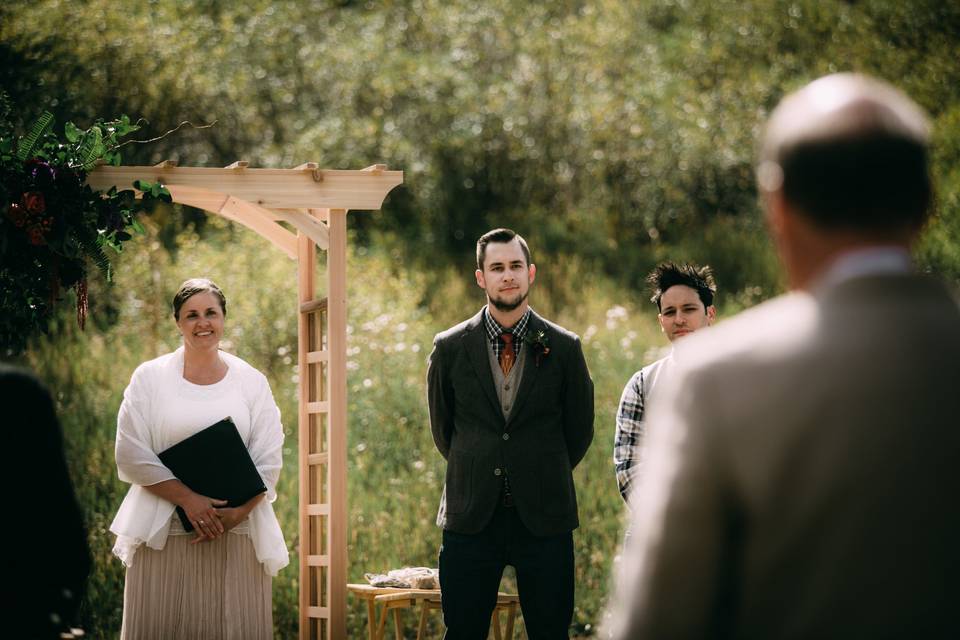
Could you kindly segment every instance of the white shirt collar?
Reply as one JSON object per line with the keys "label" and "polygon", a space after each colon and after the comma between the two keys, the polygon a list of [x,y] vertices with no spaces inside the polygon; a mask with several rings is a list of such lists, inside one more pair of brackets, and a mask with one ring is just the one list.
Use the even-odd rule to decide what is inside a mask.
{"label": "white shirt collar", "polygon": [[875,275],[906,274],[912,272],[912,260],[909,252],[906,248],[891,246],[884,246],[852,250],[843,253],[837,257],[817,279],[812,289],[821,289],[841,283],[859,277]]}

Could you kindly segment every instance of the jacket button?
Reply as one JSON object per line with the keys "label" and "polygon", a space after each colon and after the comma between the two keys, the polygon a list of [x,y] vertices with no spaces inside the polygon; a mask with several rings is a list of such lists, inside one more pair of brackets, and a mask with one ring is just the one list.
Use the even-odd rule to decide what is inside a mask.
{"label": "jacket button", "polygon": [[499,476],[503,473],[502,472],[500,468],[495,468],[494,471],[494,475]]}
{"label": "jacket button", "polygon": [[505,441],[510,439],[510,437],[508,433],[504,433],[502,437],[503,440]]}

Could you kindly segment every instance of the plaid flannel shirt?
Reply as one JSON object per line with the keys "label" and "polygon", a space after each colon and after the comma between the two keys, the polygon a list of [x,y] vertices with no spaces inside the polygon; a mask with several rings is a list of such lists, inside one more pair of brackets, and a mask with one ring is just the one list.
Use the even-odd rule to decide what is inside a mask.
{"label": "plaid flannel shirt", "polygon": [[663,374],[673,366],[672,354],[637,371],[628,382],[623,391],[617,412],[613,456],[618,487],[622,497],[626,501],[641,468],[643,439],[646,431],[645,421],[647,405],[654,389],[662,379]]}
{"label": "plaid flannel shirt", "polygon": [[524,314],[516,324],[508,331],[496,321],[485,306],[484,311],[484,323],[488,338],[493,346],[494,354],[498,360],[503,349],[504,344],[500,337],[503,333],[512,333],[513,337],[514,353],[519,354],[529,321],[531,310],[528,308]]}

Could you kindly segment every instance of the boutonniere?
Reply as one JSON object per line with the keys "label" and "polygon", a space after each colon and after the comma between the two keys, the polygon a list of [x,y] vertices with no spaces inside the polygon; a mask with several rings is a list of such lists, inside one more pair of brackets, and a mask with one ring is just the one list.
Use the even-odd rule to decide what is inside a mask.
{"label": "boutonniere", "polygon": [[548,356],[550,352],[547,336],[543,330],[537,330],[535,334],[529,339],[530,346],[533,351],[535,360],[535,366],[539,367],[542,360]]}

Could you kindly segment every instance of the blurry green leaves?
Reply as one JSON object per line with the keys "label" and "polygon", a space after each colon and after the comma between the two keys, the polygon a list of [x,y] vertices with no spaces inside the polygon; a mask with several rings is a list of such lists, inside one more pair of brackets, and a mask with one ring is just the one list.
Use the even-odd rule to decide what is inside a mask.
{"label": "blurry green leaves", "polygon": [[172,203],[172,198],[168,189],[159,182],[151,182],[140,180],[136,180],[133,184],[134,187],[145,195],[168,203]]}
{"label": "blurry green leaves", "polygon": [[54,116],[49,112],[45,111],[36,119],[25,136],[21,139],[17,145],[17,158],[20,162],[24,162],[31,157],[37,146],[51,130],[54,122]]}

